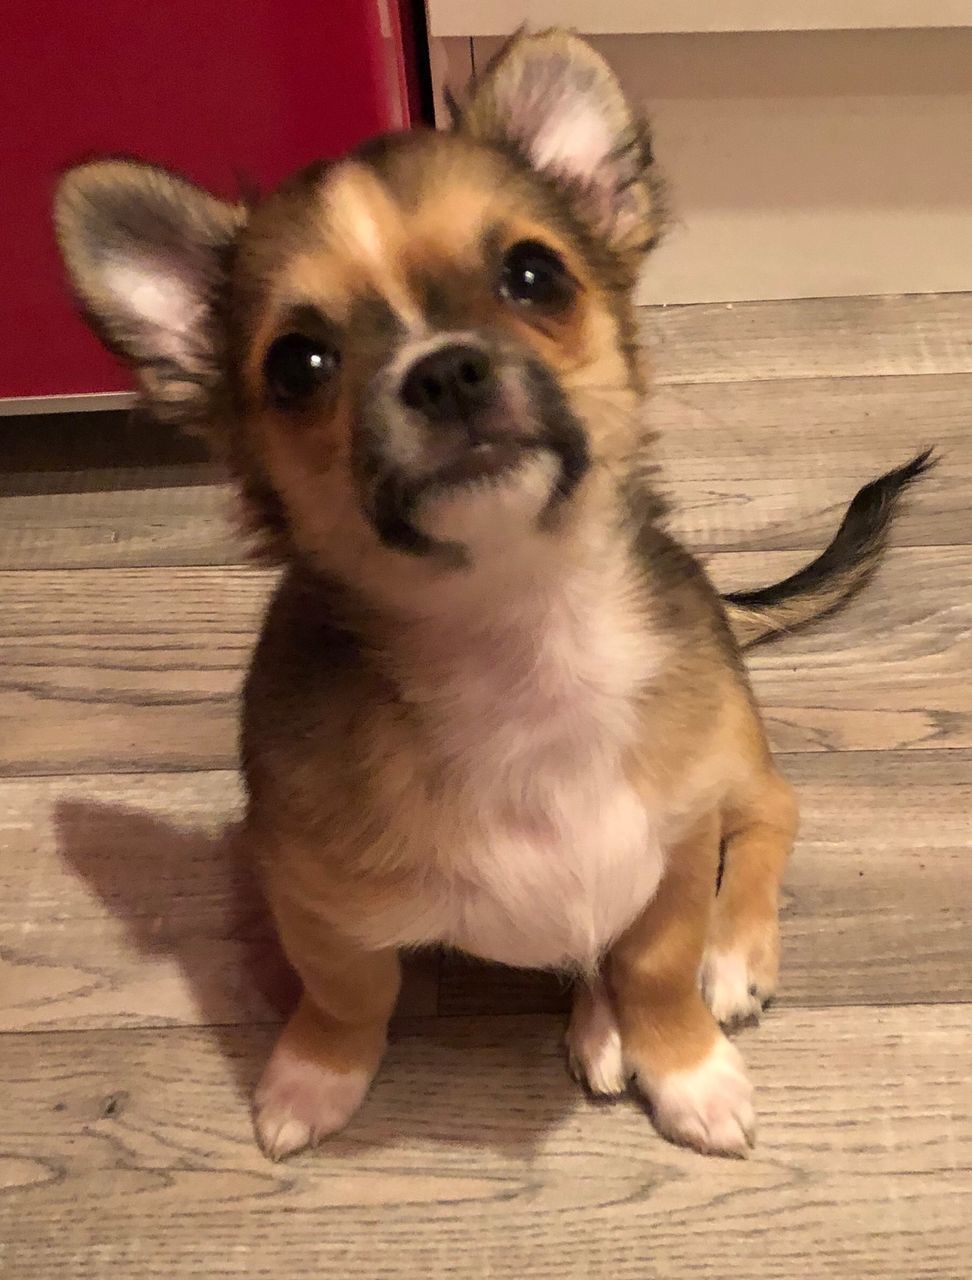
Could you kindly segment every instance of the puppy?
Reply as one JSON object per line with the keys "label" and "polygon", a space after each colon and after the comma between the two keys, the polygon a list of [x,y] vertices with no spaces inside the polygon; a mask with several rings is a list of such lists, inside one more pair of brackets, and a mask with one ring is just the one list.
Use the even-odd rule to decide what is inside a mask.
{"label": "puppy", "polygon": [[641,414],[646,382],[631,299],[637,272],[663,220],[648,135],[602,60],[577,37],[552,32],[514,37],[470,91],[450,130],[381,136],[340,161],[315,165],[252,206],[223,203],[175,176],[128,160],[86,163],[65,175],[55,203],[58,238],[78,296],[103,339],[132,365],[148,404],[159,418],[206,430],[237,479],[251,529],[284,568],[245,686],[241,752],[249,796],[245,831],[304,996],[274,1050],[255,1097],[255,1130],[267,1155],[283,1158],[344,1127],[361,1103],[382,1059],[403,950],[438,943],[504,964],[565,970],[578,980],[568,1037],[571,1070],[597,1095],[620,1095],[633,1080],[663,1135],[704,1152],[744,1156],[754,1139],[752,1092],[741,1058],[720,1027],[756,1015],[777,987],[779,881],[798,823],[793,793],[774,765],[740,658],[740,647],[828,612],[863,583],[881,550],[897,494],[926,466],[926,455],[862,490],[830,547],[815,563],[778,586],[721,600],[696,561],[664,531]]}

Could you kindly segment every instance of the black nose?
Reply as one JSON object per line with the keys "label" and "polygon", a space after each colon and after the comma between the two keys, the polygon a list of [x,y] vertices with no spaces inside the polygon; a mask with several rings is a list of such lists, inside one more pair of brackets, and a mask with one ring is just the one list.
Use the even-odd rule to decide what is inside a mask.
{"label": "black nose", "polygon": [[485,408],[495,396],[496,382],[489,358],[485,352],[466,344],[454,344],[439,349],[416,362],[406,375],[401,388],[401,395],[406,405],[422,414],[431,421],[441,423],[468,419]]}

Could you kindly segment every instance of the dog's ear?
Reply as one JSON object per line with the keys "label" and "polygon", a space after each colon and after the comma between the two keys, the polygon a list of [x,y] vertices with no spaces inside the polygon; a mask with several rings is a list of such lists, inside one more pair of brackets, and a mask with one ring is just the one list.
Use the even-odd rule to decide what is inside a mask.
{"label": "dog's ear", "polygon": [[621,253],[637,254],[653,246],[661,224],[660,185],[654,173],[648,125],[633,113],[609,65],[583,40],[566,32],[550,31],[537,34],[517,34],[504,46],[470,88],[466,101],[455,106],[456,130],[512,150],[561,189],[590,228]]}
{"label": "dog's ear", "polygon": [[55,200],[55,224],[60,248],[75,290],[95,331],[135,371],[150,408],[164,419],[187,424],[204,420],[219,376],[222,339],[219,310],[235,238],[247,215],[242,207],[220,201],[190,183],[158,169],[137,162],[110,160],[79,165],[62,177]]}

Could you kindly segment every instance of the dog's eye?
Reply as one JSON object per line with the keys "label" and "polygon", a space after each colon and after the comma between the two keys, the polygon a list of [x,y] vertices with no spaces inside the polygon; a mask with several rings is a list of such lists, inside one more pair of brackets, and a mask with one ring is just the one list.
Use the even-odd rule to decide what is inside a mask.
{"label": "dog's eye", "polygon": [[575,284],[563,261],[554,251],[535,241],[524,241],[516,244],[507,252],[503,260],[500,287],[504,297],[522,306],[537,308],[547,312],[560,312],[566,310],[575,295]]}
{"label": "dog's eye", "polygon": [[268,388],[274,401],[281,407],[298,406],[313,397],[332,377],[339,363],[339,353],[326,343],[297,333],[289,333],[277,338],[271,345],[264,360],[264,372]]}

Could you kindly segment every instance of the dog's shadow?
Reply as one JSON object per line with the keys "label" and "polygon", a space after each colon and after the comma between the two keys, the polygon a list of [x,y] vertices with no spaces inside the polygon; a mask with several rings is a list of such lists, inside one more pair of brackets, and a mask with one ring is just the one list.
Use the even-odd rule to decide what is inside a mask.
{"label": "dog's shadow", "polygon": [[[283,954],[236,825],[229,825],[217,835],[173,823],[147,811],[85,799],[65,799],[56,804],[55,820],[61,857],[125,927],[125,946],[140,958],[129,963],[158,962],[157,978],[149,986],[159,1003],[147,1008],[141,995],[137,1011],[150,1025],[198,1025],[235,1042],[229,1057],[239,1089],[252,1086],[252,1073],[238,1055],[238,1037],[230,1037],[235,1026],[280,1023],[294,1005],[300,987]],[[124,970],[116,978],[118,986],[127,982]],[[272,1024],[264,1038],[272,1039]]]}
{"label": "dog's shadow", "polygon": [[[62,858],[125,927],[127,945],[140,957],[159,960],[164,978],[159,979],[159,1007],[138,1010],[158,1026],[196,1024],[211,1034],[231,1069],[241,1108],[245,1109],[279,1024],[294,1006],[300,987],[282,952],[245,846],[235,825],[216,836],[179,826],[149,812],[98,801],[67,799],[57,804],[55,818]],[[488,1146],[520,1159],[539,1147],[545,1134],[577,1103],[576,1087],[568,1079],[549,1034],[524,1017],[472,1020],[445,1017],[393,1023],[392,1048],[371,1100],[336,1147],[399,1143],[408,1134],[449,1144]]]}

